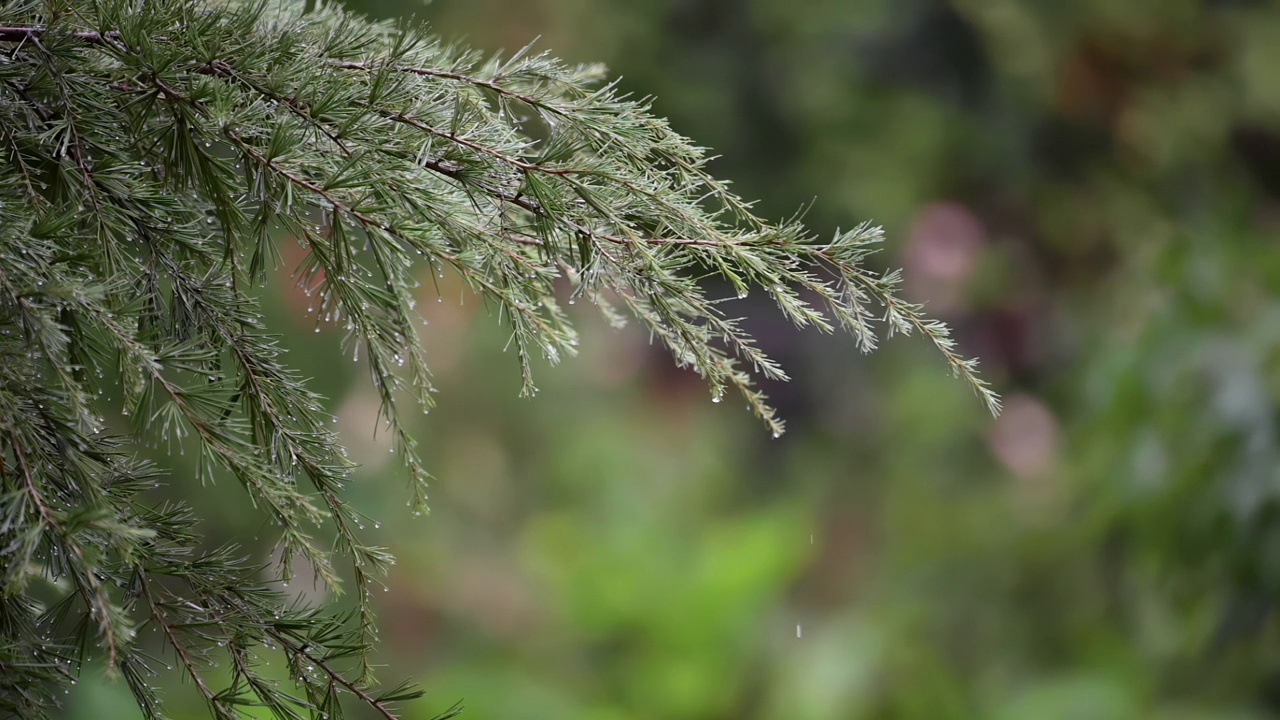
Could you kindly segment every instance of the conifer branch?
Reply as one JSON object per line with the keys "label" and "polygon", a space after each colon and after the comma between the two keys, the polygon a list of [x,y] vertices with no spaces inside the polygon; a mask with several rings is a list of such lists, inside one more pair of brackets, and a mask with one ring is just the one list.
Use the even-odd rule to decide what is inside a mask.
{"label": "conifer branch", "polygon": [[[429,409],[434,389],[417,331],[418,274],[453,272],[509,327],[525,393],[534,393],[533,359],[571,356],[579,342],[566,303],[586,297],[616,326],[629,314],[683,366],[704,376],[715,400],[732,387],[776,436],[784,426],[754,382],[787,376],[728,311],[724,301],[763,291],[796,325],[852,332],[862,350],[875,349],[879,330],[922,333],[995,413],[999,402],[941,325],[897,295],[898,276],[865,268],[882,234],[868,224],[820,243],[797,222],[768,223],[706,170],[706,153],[602,78],[599,66],[570,66],[526,49],[502,60],[443,45],[420,30],[368,23],[335,7],[283,0],[156,0],[142,13],[128,0],[35,1],[14,0],[0,12],[0,363],[8,373],[0,389],[0,553],[5,561],[0,606],[9,618],[0,652],[0,713],[45,719],[94,646],[102,649],[149,719],[164,716],[137,627],[156,628],[217,718],[239,718],[254,704],[283,717],[342,712],[339,696],[353,696],[388,719],[394,705],[421,695],[409,687],[375,694],[368,654],[377,637],[369,591],[392,562],[386,550],[361,540],[361,518],[342,497],[352,466],[339,447],[322,400],[287,363],[263,316],[259,294],[282,241],[299,242],[307,252],[294,276],[315,305],[315,323],[345,331],[346,351],[365,360],[393,445],[410,476],[413,512],[425,512],[429,475],[400,409],[409,401]],[[139,495],[160,482],[160,470],[133,458],[135,446],[159,441],[197,449],[199,480],[233,477],[278,531],[279,580],[288,580],[295,555],[332,591],[355,587],[351,613],[292,606],[278,589],[254,580],[266,560],[226,548],[203,552],[189,507],[146,506]],[[283,653],[301,696],[280,688],[258,671],[258,657]],[[219,690],[204,666],[214,656],[229,657],[230,685]],[[14,652],[39,662],[13,664]]]}

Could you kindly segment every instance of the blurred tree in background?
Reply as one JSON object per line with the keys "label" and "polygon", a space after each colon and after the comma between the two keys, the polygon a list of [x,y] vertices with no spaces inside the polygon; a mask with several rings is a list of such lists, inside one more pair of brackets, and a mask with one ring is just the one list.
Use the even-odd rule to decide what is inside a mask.
{"label": "blurred tree in background", "polygon": [[[803,380],[771,390],[792,430],[776,442],[718,404],[635,334],[594,332],[573,364],[543,372],[546,390],[535,403],[517,400],[518,380],[496,370],[503,333],[466,320],[479,308],[449,301],[431,306],[427,351],[442,389],[439,409],[415,425],[437,476],[431,518],[414,520],[401,507],[385,445],[370,435],[378,403],[347,370],[324,364],[327,337],[312,335],[295,296],[283,296],[277,320],[295,322],[294,360],[339,400],[339,428],[365,467],[352,502],[387,521],[379,531],[401,559],[391,577],[383,661],[425,678],[433,697],[464,697],[471,718],[652,718],[1262,718],[1280,712],[1280,649],[1273,614],[1280,585],[1280,243],[1280,7],[1250,0],[653,0],[439,0],[427,6],[383,0],[360,5],[379,16],[413,13],[484,48],[513,50],[539,34],[542,45],[573,61],[604,60],[628,91],[656,95],[656,111],[724,156],[714,167],[772,218],[813,202],[806,221],[822,229],[872,217],[887,226],[893,265],[905,264],[912,296],[952,322],[1008,399],[1005,415],[990,424],[919,343],[896,344],[866,360],[845,340],[801,336],[757,307],[755,333]],[[77,694],[74,717],[101,716],[120,693],[98,682]],[[228,510],[227,527],[257,528]]]}

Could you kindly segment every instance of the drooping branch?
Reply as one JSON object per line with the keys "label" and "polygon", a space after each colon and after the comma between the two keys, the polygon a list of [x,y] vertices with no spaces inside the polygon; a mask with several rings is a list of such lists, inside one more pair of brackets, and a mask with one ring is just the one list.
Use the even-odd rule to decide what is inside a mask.
{"label": "drooping branch", "polygon": [[[282,234],[304,246],[296,281],[314,301],[315,321],[345,329],[349,352],[365,361],[396,451],[413,477],[413,511],[425,510],[427,472],[401,410],[407,398],[430,408],[432,387],[415,312],[420,276],[452,270],[509,327],[526,393],[534,390],[531,358],[572,355],[578,339],[563,299],[590,298],[615,323],[627,312],[682,365],[703,375],[714,398],[733,388],[776,435],[783,426],[754,382],[787,374],[759,348],[725,301],[760,291],[799,326],[849,330],[868,351],[880,330],[925,333],[995,411],[997,402],[940,326],[897,295],[896,278],[864,268],[880,230],[867,224],[820,243],[797,222],[768,223],[706,170],[706,153],[590,69],[523,52],[493,63],[437,42],[417,29],[377,28],[325,3],[156,0],[140,15],[133,0],[67,0],[68,12],[42,15],[37,2],[5,4],[0,33],[7,64],[0,86],[0,131],[8,175],[0,175],[0,357],[16,379],[0,390],[0,435],[13,447],[2,502],[20,503],[20,526],[4,528],[5,591],[22,596],[25,578],[73,576],[63,599],[30,636],[106,650],[148,715],[159,706],[131,633],[137,620],[158,629],[215,713],[238,712],[240,702],[260,703],[285,716],[332,708],[337,694],[353,695],[379,712],[414,693],[371,691],[367,655],[376,638],[368,590],[391,561],[386,551],[360,540],[361,518],[341,497],[349,469],[321,400],[285,362],[257,292]],[[197,478],[234,477],[276,530],[280,580],[296,553],[333,589],[344,576],[333,559],[349,559],[357,607],[340,622],[318,611],[290,608],[281,594],[246,579],[262,558],[202,554],[188,508],[141,505],[158,474],[115,455],[140,443],[183,438],[198,450]],[[279,689],[255,667],[261,652],[284,652],[306,698]],[[232,685],[222,691],[204,672],[203,661],[229,653]],[[13,714],[36,718],[49,712],[18,700]]]}

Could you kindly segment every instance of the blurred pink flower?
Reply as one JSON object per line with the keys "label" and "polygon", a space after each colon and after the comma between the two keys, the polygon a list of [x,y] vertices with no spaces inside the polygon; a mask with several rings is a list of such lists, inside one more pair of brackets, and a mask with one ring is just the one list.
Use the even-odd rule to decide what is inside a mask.
{"label": "blurred pink flower", "polygon": [[932,312],[944,314],[961,309],[966,283],[975,271],[987,244],[987,228],[976,215],[963,205],[953,202],[937,202],[924,206],[917,214],[912,224],[909,242],[905,252],[904,261],[909,294],[916,300],[927,301]]}
{"label": "blurred pink flower", "polygon": [[990,449],[995,458],[1014,475],[1021,479],[1033,479],[1043,477],[1051,470],[1055,462],[1059,438],[1058,421],[1046,404],[1038,398],[1024,393],[1007,398],[1003,412],[994,425],[988,440]]}

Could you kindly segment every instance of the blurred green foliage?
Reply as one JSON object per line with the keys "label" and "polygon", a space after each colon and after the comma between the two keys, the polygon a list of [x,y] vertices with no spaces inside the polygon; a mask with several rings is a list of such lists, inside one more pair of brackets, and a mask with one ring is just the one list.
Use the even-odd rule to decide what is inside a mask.
{"label": "blurred green foliage", "polygon": [[[890,231],[884,265],[905,266],[912,295],[949,320],[1009,402],[1004,416],[992,422],[921,342],[898,340],[865,359],[844,339],[801,335],[747,300],[755,333],[798,379],[771,391],[792,431],[775,442],[739,408],[719,405],[640,336],[612,331],[584,314],[583,356],[541,373],[544,392],[534,401],[517,400],[518,375],[498,324],[456,287],[423,286],[441,407],[418,424],[438,480],[430,518],[410,518],[387,447],[371,434],[378,404],[357,366],[333,367],[337,339],[311,333],[281,266],[279,319],[295,323],[294,360],[335,403],[343,433],[366,468],[352,499],[384,523],[372,532],[400,558],[382,612],[387,676],[419,675],[431,691],[419,718],[463,698],[470,718],[616,720],[722,718],[1010,718],[1263,718],[1280,712],[1280,644],[1273,617],[1280,586],[1280,82],[1280,6],[1245,0],[571,0],[370,1],[352,4],[379,16],[415,13],[439,31],[497,51],[538,43],[571,61],[603,60],[682,131],[724,154],[716,169],[775,218],[811,203],[807,220],[819,232],[873,217]],[[97,679],[72,704],[74,718],[115,717],[111,684]],[[261,520],[228,512],[219,528],[251,536]]]}

